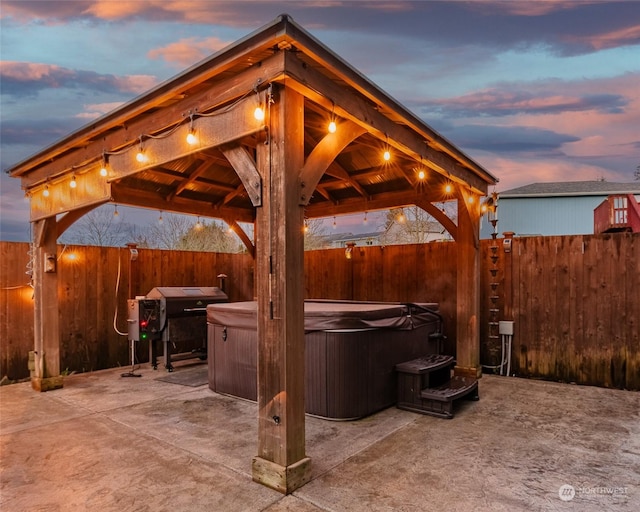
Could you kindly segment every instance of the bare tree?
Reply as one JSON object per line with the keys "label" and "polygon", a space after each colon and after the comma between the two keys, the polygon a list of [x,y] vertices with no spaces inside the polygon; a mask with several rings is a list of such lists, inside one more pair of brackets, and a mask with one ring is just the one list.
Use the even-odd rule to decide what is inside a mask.
{"label": "bare tree", "polygon": [[304,233],[304,250],[315,250],[322,249],[325,245],[327,234],[324,224],[321,219],[305,220]]}
{"label": "bare tree", "polygon": [[133,240],[137,237],[137,228],[125,220],[123,213],[118,212],[117,207],[104,205],[86,214],[70,227],[60,238],[61,242],[66,243],[82,245],[105,246],[122,246]]}
{"label": "bare tree", "polygon": [[194,225],[192,218],[185,216],[168,213],[159,217],[158,222],[147,227],[141,234],[140,238],[135,242],[141,247],[166,249],[170,250],[177,249],[183,239]]}
{"label": "bare tree", "polygon": [[237,253],[243,251],[243,246],[235,234],[226,229],[224,223],[216,221],[209,223],[197,221],[184,235],[178,243],[175,249],[180,250],[203,251],[226,253]]}

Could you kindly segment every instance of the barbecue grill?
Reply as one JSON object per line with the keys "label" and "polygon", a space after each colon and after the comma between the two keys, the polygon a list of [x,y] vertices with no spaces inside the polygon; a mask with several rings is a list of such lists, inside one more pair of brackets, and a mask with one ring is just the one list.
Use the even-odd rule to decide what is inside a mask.
{"label": "barbecue grill", "polygon": [[215,303],[228,302],[228,296],[219,287],[155,287],[146,296],[128,300],[129,320],[129,339],[133,341],[149,341],[150,361],[153,368],[157,370],[158,344],[162,341],[165,367],[169,372],[173,371],[172,361],[196,358],[203,360],[207,359],[207,342],[206,305]]}

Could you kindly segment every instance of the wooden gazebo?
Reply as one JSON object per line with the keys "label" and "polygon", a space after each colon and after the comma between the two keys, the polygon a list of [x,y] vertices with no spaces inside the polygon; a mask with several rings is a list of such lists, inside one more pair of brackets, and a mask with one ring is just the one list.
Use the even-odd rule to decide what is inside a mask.
{"label": "wooden gazebo", "polygon": [[[258,453],[253,462],[254,479],[287,494],[307,481],[310,460],[305,454],[303,286],[303,225],[305,219],[415,205],[429,212],[450,232],[458,247],[457,294],[457,374],[479,377],[479,224],[481,200],[497,179],[314,38],[284,14],[266,26],[112,112],[87,125],[8,170],[11,176],[20,178],[30,200],[36,256],[34,261],[36,370],[32,387],[42,390],[53,388],[60,379],[60,337],[55,259],[57,238],[73,223],[95,207],[109,202],[223,219],[235,230],[255,258],[258,309],[258,384],[259,428]],[[457,200],[457,220],[450,219],[434,202]],[[255,245],[237,223],[255,223]]]}

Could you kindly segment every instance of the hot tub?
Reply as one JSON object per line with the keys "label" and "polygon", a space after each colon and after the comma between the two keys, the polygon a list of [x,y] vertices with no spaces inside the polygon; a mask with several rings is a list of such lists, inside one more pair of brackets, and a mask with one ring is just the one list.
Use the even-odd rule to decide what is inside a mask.
{"label": "hot tub", "polygon": [[[396,387],[395,364],[439,351],[438,336],[429,336],[441,332],[441,318],[437,313],[437,304],[411,304],[308,300],[304,303],[305,353],[305,409],[307,413],[326,418],[343,420],[360,418],[394,404],[396,400]],[[257,401],[257,302],[246,302],[212,304],[207,306],[208,374],[210,387],[212,391]]]}

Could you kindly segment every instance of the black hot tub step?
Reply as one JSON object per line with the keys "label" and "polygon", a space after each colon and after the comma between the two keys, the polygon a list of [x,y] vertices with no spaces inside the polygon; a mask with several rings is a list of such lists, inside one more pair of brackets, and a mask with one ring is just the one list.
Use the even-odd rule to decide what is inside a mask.
{"label": "black hot tub step", "polygon": [[461,376],[454,376],[447,382],[434,388],[426,388],[422,390],[420,394],[423,399],[442,401],[446,402],[458,399],[475,392],[474,398],[477,399],[477,395],[478,383],[477,379]]}

